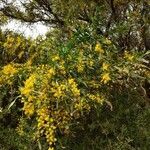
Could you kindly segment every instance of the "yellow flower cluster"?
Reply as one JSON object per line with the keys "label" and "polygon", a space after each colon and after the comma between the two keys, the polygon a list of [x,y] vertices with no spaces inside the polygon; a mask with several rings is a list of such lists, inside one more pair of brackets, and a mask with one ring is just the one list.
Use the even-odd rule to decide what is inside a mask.
{"label": "yellow flower cluster", "polygon": [[95,51],[100,53],[104,53],[104,49],[103,51],[102,47],[100,43],[97,43],[95,47]]}
{"label": "yellow flower cluster", "polygon": [[54,62],[60,60],[59,56],[58,55],[54,55],[56,56],[53,56],[52,61]]}
{"label": "yellow flower cluster", "polygon": [[52,82],[52,86],[54,87],[51,88],[51,92],[52,92],[54,97],[59,99],[60,98],[64,96],[64,92],[66,88],[65,84],[60,84]]}
{"label": "yellow flower cluster", "polygon": [[47,123],[47,127],[45,133],[45,134],[47,141],[48,142],[50,146],[56,142],[57,140],[55,137],[55,132],[56,128],[53,124],[49,124],[49,126]]}
{"label": "yellow flower cluster", "polygon": [[107,83],[111,80],[109,70],[110,65],[107,63],[103,62],[102,67],[103,72],[104,71],[101,76],[101,83],[102,81],[105,85]]}
{"label": "yellow flower cluster", "polygon": [[88,94],[87,96],[94,102],[96,102],[100,104],[103,104],[104,100],[104,97],[99,95],[98,92],[96,95],[92,94]]}
{"label": "yellow flower cluster", "polygon": [[16,75],[17,71],[18,73],[18,68],[16,68],[14,64],[9,64],[5,66],[1,69],[3,70],[0,70],[0,77],[1,75],[0,82],[0,86],[3,84],[7,84],[12,85],[12,84],[14,80],[13,80],[15,76],[13,75]]}
{"label": "yellow flower cluster", "polygon": [[[45,123],[47,123],[49,120],[48,110],[47,107],[42,107],[37,110],[38,119],[37,117],[38,125],[37,125],[38,126],[38,130],[42,130],[45,125]],[[44,132],[44,130],[43,131]],[[42,131],[41,132],[42,132]]]}
{"label": "yellow flower cluster", "polygon": [[75,104],[75,109],[78,110],[83,111],[81,110],[85,109],[89,111],[90,110],[90,106],[89,105],[85,100],[86,99],[82,98],[78,100]]}
{"label": "yellow flower cluster", "polygon": [[103,73],[101,79],[102,77],[101,82],[103,82],[104,84],[109,83],[107,82],[111,80],[110,75],[108,72],[105,72]]}
{"label": "yellow flower cluster", "polygon": [[54,75],[55,75],[55,70],[52,68],[51,68],[47,71],[47,75],[49,79],[50,78]]}
{"label": "yellow flower cluster", "polygon": [[31,102],[24,102],[23,110],[24,112],[27,117],[31,117],[34,113],[34,104]]}
{"label": "yellow flower cluster", "polygon": [[71,90],[73,95],[78,97],[79,95],[80,97],[80,90],[76,87],[78,86],[74,79],[73,78],[69,78],[71,79],[68,79],[68,85],[69,83],[70,92]]}
{"label": "yellow flower cluster", "polygon": [[25,97],[29,97],[31,92],[34,90],[34,84],[36,80],[36,74],[33,74],[25,81],[24,86],[25,87],[21,87],[20,90],[21,94],[27,96]]}
{"label": "yellow flower cluster", "polygon": [[83,72],[84,69],[84,65],[81,61],[77,66],[78,73],[79,72]]}
{"label": "yellow flower cluster", "polygon": [[44,134],[46,137],[47,141],[50,146],[50,148],[54,149],[53,148],[52,145],[55,144],[55,143],[57,139],[55,138],[55,134],[56,126],[54,126],[54,122],[53,117],[52,119],[49,115],[49,111],[47,107],[45,106],[42,107],[37,110],[38,119],[37,117],[38,126],[37,124],[38,130],[40,135],[39,136]]}
{"label": "yellow flower cluster", "polygon": [[4,66],[2,72],[6,75],[12,75],[16,73],[17,71],[17,69],[11,64],[7,64],[9,65]]}
{"label": "yellow flower cluster", "polygon": [[79,72],[83,72],[84,68],[83,54],[82,50],[79,54],[77,68],[78,73]]}

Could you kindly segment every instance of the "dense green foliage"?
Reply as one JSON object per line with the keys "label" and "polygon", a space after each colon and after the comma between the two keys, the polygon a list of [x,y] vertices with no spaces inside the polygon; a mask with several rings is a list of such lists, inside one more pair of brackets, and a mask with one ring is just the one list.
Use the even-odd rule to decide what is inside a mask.
{"label": "dense green foliage", "polygon": [[[121,0],[99,1],[91,1],[77,0],[75,6],[72,0],[67,1],[29,0],[18,4],[14,1],[9,3],[4,0],[2,0],[1,12],[3,17],[2,24],[6,22],[8,18],[12,18],[31,23],[40,21],[46,24],[55,27],[47,33],[46,38],[40,37],[34,40],[10,31],[0,32],[0,149],[5,150],[27,150],[25,149],[34,150],[60,150],[64,149],[69,150],[106,150],[147,150],[150,146],[150,110],[149,106],[150,100],[149,90],[150,86],[149,49],[149,14],[147,10],[149,9],[149,2],[142,0],[129,0],[125,2]],[[22,9],[19,8],[22,4]]]}

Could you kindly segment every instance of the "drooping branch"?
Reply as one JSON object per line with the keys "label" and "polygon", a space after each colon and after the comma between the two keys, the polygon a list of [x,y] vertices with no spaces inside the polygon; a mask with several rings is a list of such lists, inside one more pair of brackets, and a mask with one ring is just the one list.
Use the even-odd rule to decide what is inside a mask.
{"label": "drooping branch", "polygon": [[23,22],[31,23],[42,22],[51,26],[57,26],[62,27],[64,25],[64,21],[57,16],[53,11],[50,4],[47,3],[47,1],[39,1],[37,0],[36,2],[24,3],[22,1],[22,8],[19,8],[12,3],[8,4],[7,1],[3,1],[3,7],[0,8],[0,12],[1,12],[6,16],[13,19],[19,20]]}

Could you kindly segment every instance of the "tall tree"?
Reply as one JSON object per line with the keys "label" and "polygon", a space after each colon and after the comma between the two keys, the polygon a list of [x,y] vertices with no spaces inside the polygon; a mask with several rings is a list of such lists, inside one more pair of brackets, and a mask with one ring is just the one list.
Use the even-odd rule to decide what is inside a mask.
{"label": "tall tree", "polygon": [[25,1],[11,0],[10,1],[6,0],[0,0],[1,4],[0,11],[5,15],[11,18],[30,23],[42,22],[48,26],[54,27],[62,29],[65,33],[69,34],[73,31],[79,26],[84,25],[94,29],[97,34],[101,34],[112,39],[117,45],[120,50],[140,49],[149,49],[149,25],[150,12],[149,14],[150,7],[150,3],[146,0],[126,0],[128,1],[120,0],[96,0],[98,1],[92,0],[88,1],[84,0],[68,0],[70,1],[62,0],[29,0]]}

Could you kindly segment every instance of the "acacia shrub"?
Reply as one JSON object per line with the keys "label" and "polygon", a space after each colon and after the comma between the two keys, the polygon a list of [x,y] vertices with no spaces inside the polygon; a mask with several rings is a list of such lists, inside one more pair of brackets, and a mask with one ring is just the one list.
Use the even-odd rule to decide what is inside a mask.
{"label": "acacia shrub", "polygon": [[[139,52],[135,50],[130,51],[120,52],[112,41],[103,36],[96,36],[88,29],[79,28],[79,30],[68,40],[62,44],[58,44],[56,39],[50,37],[44,40],[37,40],[36,48],[32,55],[23,63],[9,63],[1,67],[0,89],[2,93],[5,93],[2,101],[8,97],[8,92],[3,92],[12,90],[12,96],[11,104],[1,108],[2,110],[11,109],[16,106],[16,111],[21,108],[22,112],[18,114],[19,121],[20,123],[16,129],[21,136],[25,135],[33,141],[37,141],[39,147],[44,144],[49,150],[56,149],[69,148],[71,142],[71,145],[77,141],[81,149],[88,148],[98,148],[102,144],[106,145],[106,149],[114,148],[132,148],[141,147],[137,144],[138,142],[137,137],[132,135],[133,132],[129,132],[126,129],[127,135],[124,136],[123,129],[127,128],[133,130],[133,127],[129,128],[130,124],[127,119],[124,127],[122,123],[123,116],[126,111],[129,116],[135,118],[134,113],[138,110],[141,112],[143,102],[146,98],[146,95],[139,94],[138,88],[142,88],[142,84],[146,79],[149,80],[149,70],[142,62],[147,62],[144,58],[149,52]],[[93,142],[88,145],[86,141],[92,140]],[[100,140],[100,143],[95,144],[95,140]],[[142,137],[147,139],[147,133]],[[143,111],[148,111],[145,107]],[[142,147],[145,144],[141,143]],[[145,131],[148,132],[146,128]]]}

